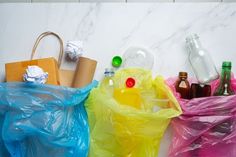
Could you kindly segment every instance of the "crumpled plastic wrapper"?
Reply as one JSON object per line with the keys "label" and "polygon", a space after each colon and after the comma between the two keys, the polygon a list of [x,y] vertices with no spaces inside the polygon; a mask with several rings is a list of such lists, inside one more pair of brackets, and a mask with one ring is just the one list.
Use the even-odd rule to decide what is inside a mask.
{"label": "crumpled plastic wrapper", "polygon": [[68,57],[69,57],[69,59],[73,61],[77,61],[80,56],[82,56],[83,52],[84,54],[83,46],[83,42],[81,41],[68,41],[66,45],[65,52]]}
{"label": "crumpled plastic wrapper", "polygon": [[48,76],[48,73],[43,71],[43,69],[38,66],[28,66],[27,70],[26,68],[26,72],[23,76],[23,80],[26,82],[30,82],[34,83],[45,84],[47,80]]}

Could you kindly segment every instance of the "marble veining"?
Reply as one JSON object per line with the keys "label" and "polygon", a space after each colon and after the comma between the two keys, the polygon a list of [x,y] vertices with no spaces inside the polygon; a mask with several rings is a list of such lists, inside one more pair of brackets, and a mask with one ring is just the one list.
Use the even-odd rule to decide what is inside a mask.
{"label": "marble veining", "polygon": [[[203,44],[212,54],[218,67],[220,67],[222,57],[232,59],[236,49],[233,41],[233,37],[236,32],[234,28],[236,16],[236,4],[220,3],[181,3],[176,4],[154,3],[139,3],[125,4],[121,3],[117,4],[105,3],[84,3],[82,4],[19,4],[21,5],[8,4],[0,5],[0,14],[1,24],[0,29],[1,35],[0,39],[1,43],[0,49],[3,57],[6,61],[26,59],[31,50],[34,41],[37,35],[44,31],[49,30],[59,33],[65,41],[78,39],[84,41],[86,53],[85,55],[103,61],[99,65],[99,70],[105,69],[103,68],[109,65],[112,55],[121,54],[130,46],[135,45],[142,45],[152,50],[156,58],[156,64],[152,70],[165,76],[175,75],[178,70],[188,70],[192,75],[191,68],[185,65],[188,64],[187,57],[188,55],[184,47],[185,43],[185,37],[191,33],[198,33]],[[37,57],[42,57],[48,55],[40,52],[50,52],[50,55],[57,56],[56,47],[57,49],[56,41],[52,41],[46,39],[40,45],[38,49]],[[74,64],[63,61],[63,67],[69,69],[73,69]],[[177,65],[172,67],[169,61],[173,56]],[[106,60],[99,54],[107,54]],[[102,74],[96,74],[96,78],[101,78]],[[12,58],[7,55],[8,53],[12,53]],[[11,47],[12,43],[14,43],[15,47]],[[171,68],[167,72],[165,68]],[[1,68],[5,64],[1,63]],[[14,8],[15,12],[11,12]]]}
{"label": "marble veining", "polygon": [[78,38],[79,40],[86,41],[88,40],[89,36],[93,34],[95,29],[96,23],[97,18],[100,11],[101,5],[102,4],[98,3],[94,5],[90,5],[87,11],[84,15],[81,20],[78,24],[74,38]]}

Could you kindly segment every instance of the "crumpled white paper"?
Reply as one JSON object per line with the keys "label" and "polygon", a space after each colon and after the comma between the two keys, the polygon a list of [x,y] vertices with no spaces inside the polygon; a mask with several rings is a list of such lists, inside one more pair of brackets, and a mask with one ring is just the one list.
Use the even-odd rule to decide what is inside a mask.
{"label": "crumpled white paper", "polygon": [[26,72],[23,76],[23,80],[26,82],[29,82],[42,84],[46,83],[48,77],[48,73],[43,71],[43,69],[38,66],[34,66],[36,65],[32,66],[28,66],[27,70],[26,68]]}
{"label": "crumpled white paper", "polygon": [[65,52],[68,57],[73,61],[77,61],[80,56],[82,56],[83,52],[84,54],[83,46],[83,42],[81,41],[68,41],[66,45]]}

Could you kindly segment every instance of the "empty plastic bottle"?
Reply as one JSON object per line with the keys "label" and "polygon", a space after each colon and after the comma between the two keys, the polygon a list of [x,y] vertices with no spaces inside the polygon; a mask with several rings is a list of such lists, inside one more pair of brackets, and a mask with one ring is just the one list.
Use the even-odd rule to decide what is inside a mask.
{"label": "empty plastic bottle", "polygon": [[109,95],[112,95],[113,97],[114,89],[114,79],[113,79],[115,72],[114,73],[113,69],[106,68],[104,74],[104,78],[101,83],[101,87],[102,91]]}

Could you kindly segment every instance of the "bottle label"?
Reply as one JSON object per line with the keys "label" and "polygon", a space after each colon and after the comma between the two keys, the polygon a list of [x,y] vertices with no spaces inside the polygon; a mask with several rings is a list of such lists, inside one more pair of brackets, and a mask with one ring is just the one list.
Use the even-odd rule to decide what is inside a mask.
{"label": "bottle label", "polygon": [[185,82],[183,81],[181,81],[179,85],[180,88],[187,88],[187,86]]}

